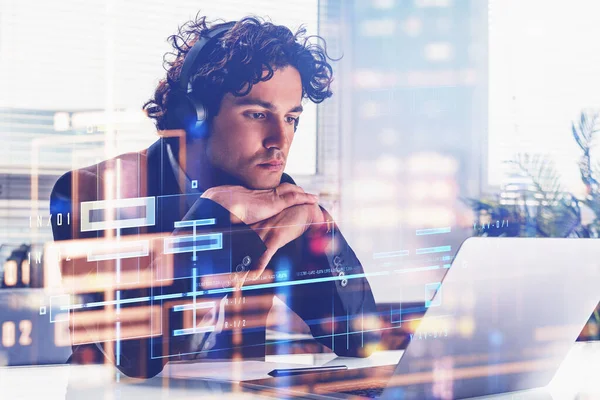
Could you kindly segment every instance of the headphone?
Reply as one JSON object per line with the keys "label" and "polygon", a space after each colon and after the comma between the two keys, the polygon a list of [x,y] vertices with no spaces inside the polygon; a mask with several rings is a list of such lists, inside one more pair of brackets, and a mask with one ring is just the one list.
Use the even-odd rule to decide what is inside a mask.
{"label": "headphone", "polygon": [[204,123],[208,117],[208,110],[204,104],[194,98],[190,80],[193,74],[193,70],[201,56],[203,55],[202,50],[215,41],[235,25],[237,21],[232,21],[218,26],[209,30],[205,35],[201,36],[187,53],[181,69],[178,84],[173,92],[173,96],[171,100],[175,116],[189,134],[195,137],[200,137],[206,135]]}

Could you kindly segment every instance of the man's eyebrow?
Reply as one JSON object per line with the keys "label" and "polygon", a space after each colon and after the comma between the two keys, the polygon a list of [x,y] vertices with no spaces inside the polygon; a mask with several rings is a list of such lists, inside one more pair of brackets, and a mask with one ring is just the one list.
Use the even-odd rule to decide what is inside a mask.
{"label": "man's eyebrow", "polygon": [[[271,102],[265,101],[258,99],[238,97],[233,100],[234,105],[244,106],[247,105],[257,105],[272,111],[276,108]],[[297,105],[287,112],[303,112],[303,106],[301,105]]]}

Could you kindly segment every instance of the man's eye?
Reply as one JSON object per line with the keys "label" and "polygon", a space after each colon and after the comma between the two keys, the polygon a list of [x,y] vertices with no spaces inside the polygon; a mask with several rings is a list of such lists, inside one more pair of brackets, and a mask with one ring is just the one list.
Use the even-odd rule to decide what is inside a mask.
{"label": "man's eye", "polygon": [[265,114],[264,113],[254,112],[252,113],[250,113],[251,118],[256,119],[261,119],[265,118]]}
{"label": "man's eye", "polygon": [[287,117],[287,122],[291,124],[292,124],[296,123],[299,119],[300,118],[294,117]]}

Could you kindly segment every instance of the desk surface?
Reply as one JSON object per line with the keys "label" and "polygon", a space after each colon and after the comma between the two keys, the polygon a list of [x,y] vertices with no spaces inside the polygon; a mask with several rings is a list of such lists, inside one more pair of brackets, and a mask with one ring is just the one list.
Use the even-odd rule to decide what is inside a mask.
{"label": "desk surface", "polygon": [[[186,399],[191,398],[222,398],[225,394],[227,399],[270,398],[235,384],[199,379],[170,379],[163,375],[148,380],[116,379],[116,370],[108,365],[57,365],[34,367],[10,367],[0,368],[0,392],[3,398],[18,399],[33,398],[56,399],[115,399],[142,398],[146,400],[170,398]],[[600,341],[591,343],[576,343],[557,372],[548,389],[554,399],[565,399],[600,398]],[[279,355],[267,357],[268,366],[289,364],[294,365],[324,365],[342,361],[351,368],[360,368],[395,364],[401,355],[401,351],[377,352],[367,359],[340,359],[334,360],[335,356],[330,354]],[[257,365],[246,364],[247,369],[254,369]],[[503,398],[495,395],[494,399]]]}

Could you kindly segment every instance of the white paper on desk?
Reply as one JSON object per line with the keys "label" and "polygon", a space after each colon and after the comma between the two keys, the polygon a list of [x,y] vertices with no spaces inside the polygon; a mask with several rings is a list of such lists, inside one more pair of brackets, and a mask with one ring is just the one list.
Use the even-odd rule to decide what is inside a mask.
{"label": "white paper on desk", "polygon": [[393,365],[397,365],[404,352],[403,350],[390,350],[386,351],[378,351],[365,358],[349,357],[345,357],[339,356],[323,364],[323,366],[329,366],[346,365],[350,369],[366,368]]}
{"label": "white paper on desk", "polygon": [[233,381],[237,382],[271,378],[268,373],[274,369],[295,368],[302,368],[307,366],[302,364],[286,363],[268,362],[255,360],[233,361],[208,361],[204,360],[200,362],[172,363],[167,364],[159,376],[177,379],[207,379],[223,381]]}
{"label": "white paper on desk", "polygon": [[[333,354],[303,354],[268,356],[269,358],[292,359],[297,358],[297,363],[255,360],[233,361],[214,361],[204,360],[196,362],[184,362],[168,363],[159,376],[177,379],[208,379],[224,381],[233,381],[237,382],[271,378],[268,373],[274,369],[304,368],[308,366],[329,366],[346,365],[349,369],[364,368],[397,364],[404,351],[379,351],[366,358],[342,357],[337,357]],[[309,359],[307,364],[306,359],[307,355]]]}

